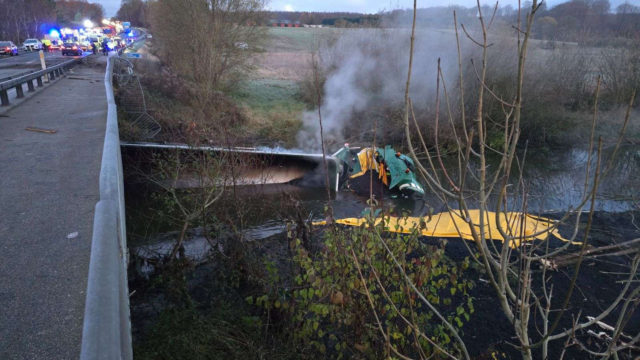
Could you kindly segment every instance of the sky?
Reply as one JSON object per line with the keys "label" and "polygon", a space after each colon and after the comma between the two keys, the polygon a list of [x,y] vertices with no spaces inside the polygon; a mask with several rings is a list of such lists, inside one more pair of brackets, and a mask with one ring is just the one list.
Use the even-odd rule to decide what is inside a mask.
{"label": "sky", "polygon": [[[376,13],[381,10],[386,10],[398,8],[409,8],[413,6],[413,0],[271,0],[269,7],[271,10],[288,11],[338,11],[368,13]],[[454,4],[470,7],[476,5],[476,0],[418,0],[418,7],[443,6]],[[111,17],[115,15],[120,5],[120,0],[90,0],[90,2],[96,2],[102,4],[105,8],[107,17]],[[510,5],[517,6],[517,0],[500,0],[500,6],[511,4]],[[559,0],[548,0],[548,5],[552,6],[565,1]],[[624,2],[624,0],[611,0],[612,8]],[[640,0],[629,0],[629,2],[635,5],[640,5]],[[494,1],[481,1],[481,3],[485,3],[493,5]]]}
{"label": "sky", "polygon": [[106,15],[109,18],[114,17],[117,12],[120,6],[121,2],[121,0],[90,0],[89,2],[102,4],[105,9]]}

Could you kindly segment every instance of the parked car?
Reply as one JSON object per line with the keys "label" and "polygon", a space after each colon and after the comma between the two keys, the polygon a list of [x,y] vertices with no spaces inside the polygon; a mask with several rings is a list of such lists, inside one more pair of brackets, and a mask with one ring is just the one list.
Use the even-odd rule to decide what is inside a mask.
{"label": "parked car", "polygon": [[85,40],[80,43],[80,47],[82,51],[89,51],[91,48],[91,42],[87,40]]}
{"label": "parked car", "polygon": [[35,39],[27,39],[23,44],[22,49],[25,51],[38,51],[43,49],[42,43],[39,40]]}
{"label": "parked car", "polygon": [[62,51],[62,55],[70,55],[81,56],[83,52],[81,48],[81,46],[76,43],[65,43],[63,46]]}
{"label": "parked car", "polygon": [[0,41],[0,54],[15,56],[19,55],[18,47],[12,42],[10,41]]}
{"label": "parked car", "polygon": [[61,40],[51,40],[51,43],[50,50],[56,50],[60,49],[60,51],[63,47],[63,41]]}

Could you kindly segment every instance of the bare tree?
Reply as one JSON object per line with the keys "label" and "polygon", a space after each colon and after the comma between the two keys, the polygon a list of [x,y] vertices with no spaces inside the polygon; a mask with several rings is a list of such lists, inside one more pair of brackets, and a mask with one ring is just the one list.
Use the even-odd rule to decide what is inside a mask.
{"label": "bare tree", "polygon": [[262,10],[265,5],[265,0],[184,0],[180,1],[158,0],[150,4],[150,22],[155,41],[155,46],[160,56],[164,60],[178,73],[186,79],[196,84],[201,101],[207,101],[215,91],[219,90],[234,73],[249,70],[249,60],[264,37],[264,30],[256,25],[263,16]]}
{"label": "bare tree", "polygon": [[42,34],[44,29],[54,25],[56,19],[55,14],[56,3],[46,0],[0,0],[0,13],[3,17],[3,20],[0,24],[0,38],[3,40],[11,40],[18,44],[30,37],[38,37]]}
{"label": "bare tree", "polygon": [[198,223],[202,224],[209,208],[221,198],[224,192],[227,180],[228,172],[224,165],[225,161],[224,154],[214,154],[196,149],[181,150],[177,149],[166,153],[154,153],[142,161],[148,166],[139,166],[133,170],[141,177],[157,188],[162,190],[158,193],[162,201],[168,204],[170,209],[177,209],[176,214],[171,216],[172,221],[182,224],[180,233],[168,258],[169,263],[174,261],[183,249],[183,244],[189,234],[189,230]]}
{"label": "bare tree", "polygon": [[[411,34],[411,48],[405,95],[404,128],[410,151],[419,173],[429,187],[447,209],[450,216],[460,218],[469,225],[474,246],[465,245],[472,259],[484,270],[504,317],[504,321],[512,327],[517,340],[513,344],[521,353],[523,360],[533,359],[532,349],[541,348],[543,360],[548,358],[548,347],[552,341],[568,338],[564,344],[579,343],[575,337],[575,332],[596,324],[609,327],[612,333],[605,351],[597,352],[582,347],[592,355],[606,359],[610,357],[617,358],[620,351],[633,347],[640,335],[624,335],[624,327],[640,301],[640,288],[637,284],[637,273],[640,262],[640,253],[635,240],[615,246],[624,254],[632,254],[628,276],[618,296],[599,313],[581,320],[579,313],[570,328],[561,329],[559,324],[567,312],[583,260],[602,250],[587,250],[598,186],[610,170],[628,124],[634,95],[630,99],[623,126],[610,159],[602,159],[602,138],[596,142],[595,135],[600,79],[597,85],[592,121],[592,127],[582,200],[576,208],[567,212],[551,227],[541,230],[524,231],[524,218],[528,212],[527,203],[528,198],[526,182],[521,173],[527,154],[518,152],[527,54],[535,14],[539,9],[539,0],[532,0],[529,9],[519,9],[519,14],[524,14],[524,23],[519,15],[516,26],[518,59],[517,77],[513,97],[507,100],[497,97],[487,84],[487,55],[490,50],[489,34],[493,17],[486,21],[485,14],[478,0],[478,18],[482,38],[475,38],[462,26],[463,33],[482,49],[482,59],[473,67],[479,89],[475,114],[471,120],[465,118],[465,112],[461,112],[464,131],[457,139],[458,172],[450,175],[440,161],[432,161],[432,157],[440,160],[440,153],[430,154],[419,127],[411,125],[416,123],[410,96],[415,30]],[[580,244],[579,250],[568,256],[574,266],[570,286],[555,304],[553,288],[548,285],[549,269],[555,266],[553,258],[567,251],[572,244]],[[486,143],[487,121],[483,108],[485,97],[492,97],[502,105],[504,118],[499,121],[504,131],[504,146],[495,150]],[[565,245],[550,250],[549,241],[535,244],[526,241],[540,235],[547,235],[571,217],[575,216],[574,230]],[[455,337],[465,358],[469,358],[464,342],[455,329],[444,317],[438,316]],[[430,310],[439,315],[438,310],[420,292],[404,273],[411,290]],[[583,237],[577,238],[582,210],[589,206],[587,224]],[[534,263],[543,266],[541,286],[534,286]],[[489,169],[487,159],[490,153],[498,154],[502,159],[497,168]],[[532,317],[534,311],[542,315],[543,327],[535,334]],[[600,322],[615,310],[620,312],[614,327]],[[439,100],[440,85],[445,86],[441,68],[438,63],[436,108]],[[504,242],[500,249],[493,243],[491,229],[497,229]],[[469,202],[471,198],[478,204],[480,215],[475,218],[470,215]],[[413,144],[414,138],[419,142],[420,151],[426,152],[428,164],[416,156],[417,151]],[[379,235],[380,241],[397,267],[402,271],[400,263]],[[490,194],[498,194],[494,205],[489,200]],[[449,111],[448,122],[454,128],[454,119]],[[521,211],[520,215],[513,215],[516,204]],[[469,166],[473,159],[478,161],[479,167]],[[414,0],[413,30],[415,25],[416,4]],[[457,203],[458,209],[452,208],[452,202]],[[497,215],[491,219],[489,212],[493,212]],[[516,278],[515,283],[508,280]]]}

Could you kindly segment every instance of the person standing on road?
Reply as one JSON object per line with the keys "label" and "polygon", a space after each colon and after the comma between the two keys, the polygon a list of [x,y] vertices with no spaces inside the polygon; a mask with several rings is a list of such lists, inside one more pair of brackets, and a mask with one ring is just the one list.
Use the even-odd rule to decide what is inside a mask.
{"label": "person standing on road", "polygon": [[46,52],[50,52],[51,50],[51,46],[52,44],[50,40],[45,38],[43,42],[43,45],[45,49],[44,51]]}
{"label": "person standing on road", "polygon": [[95,42],[92,42],[91,45],[92,51],[95,56],[97,53],[97,46]]}
{"label": "person standing on road", "polygon": [[104,56],[108,56],[108,54],[109,50],[108,45],[106,41],[104,41],[102,45],[102,51]]}

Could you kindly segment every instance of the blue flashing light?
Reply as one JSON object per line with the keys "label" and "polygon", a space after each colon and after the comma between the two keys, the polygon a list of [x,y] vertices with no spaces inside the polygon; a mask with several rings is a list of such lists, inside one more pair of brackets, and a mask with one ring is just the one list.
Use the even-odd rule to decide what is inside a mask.
{"label": "blue flashing light", "polygon": [[134,36],[133,32],[129,32],[128,36],[131,37],[133,37]]}
{"label": "blue flashing light", "polygon": [[49,35],[53,37],[60,37],[60,33],[56,29],[52,29],[51,31],[50,29]]}

